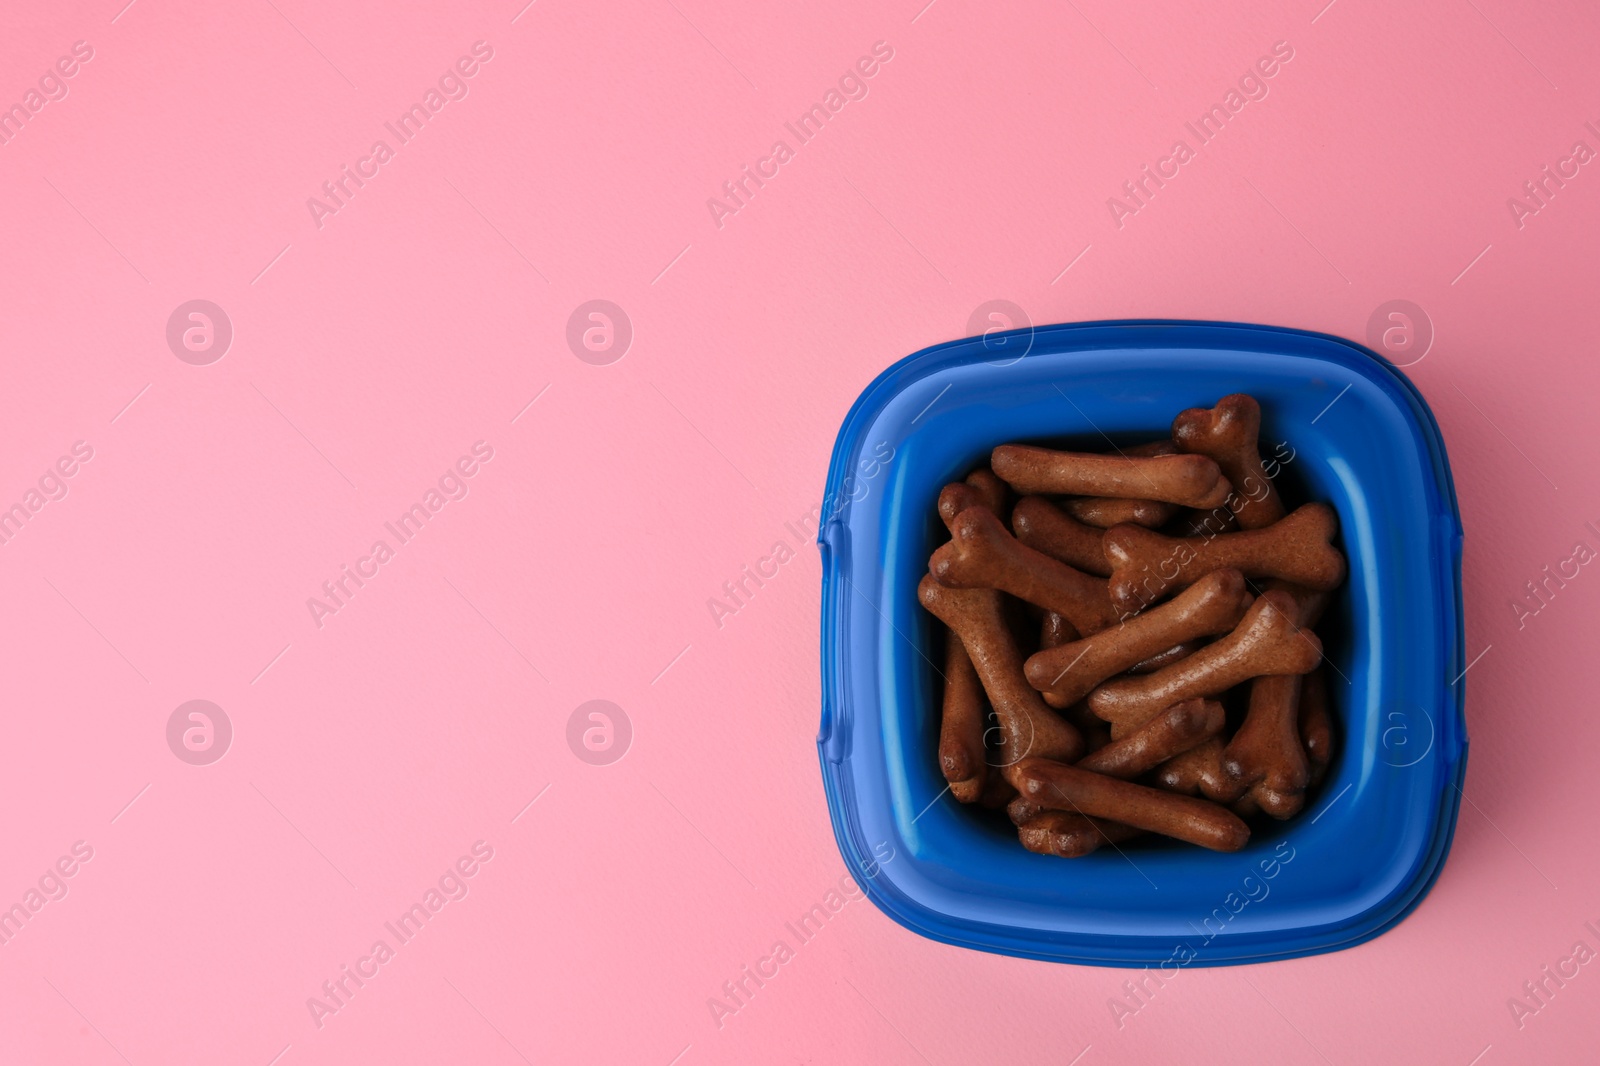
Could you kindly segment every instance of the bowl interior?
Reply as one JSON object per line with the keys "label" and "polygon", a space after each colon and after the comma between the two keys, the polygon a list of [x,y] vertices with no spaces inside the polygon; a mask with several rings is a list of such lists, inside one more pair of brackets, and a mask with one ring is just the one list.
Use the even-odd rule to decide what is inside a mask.
{"label": "bowl interior", "polygon": [[[1465,740],[1459,717],[1458,521],[1432,417],[1392,370],[1350,345],[1305,333],[1229,327],[1051,327],[1033,332],[1027,357],[999,364],[978,341],[936,349],[910,360],[863,397],[839,442],[834,471],[893,447],[881,484],[847,502],[825,526],[825,716],[821,749],[837,833],[847,853],[889,841],[901,856],[872,879],[868,893],[897,920],[943,940],[1016,953],[1088,961],[1160,961],[1182,940],[1221,961],[1322,949],[1369,935],[1405,911],[1435,872],[1454,820],[1454,789]],[[1319,629],[1326,644],[1330,698],[1338,725],[1336,762],[1302,814],[1287,822],[1261,825],[1243,852],[1221,855],[1185,845],[1140,843],[1070,861],[1027,853],[1004,817],[964,807],[947,794],[936,764],[939,692],[937,627],[914,594],[930,553],[946,536],[933,511],[939,489],[980,463],[995,445],[1013,441],[1056,442],[1093,450],[1165,436],[1175,414],[1234,392],[1249,392],[1263,407],[1262,451],[1286,456],[1277,482],[1289,506],[1320,499],[1337,511],[1351,574]]]}

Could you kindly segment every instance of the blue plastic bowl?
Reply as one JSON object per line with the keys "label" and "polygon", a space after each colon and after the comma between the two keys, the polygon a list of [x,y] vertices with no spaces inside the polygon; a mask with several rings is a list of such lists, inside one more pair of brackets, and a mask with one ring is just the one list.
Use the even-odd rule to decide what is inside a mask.
{"label": "blue plastic bowl", "polygon": [[[1291,957],[1353,946],[1394,926],[1421,901],[1442,868],[1454,831],[1466,761],[1460,571],[1461,527],[1445,450],[1434,418],[1417,390],[1380,356],[1343,339],[1287,329],[1216,323],[1137,321],[1053,326],[944,343],[906,358],[879,376],[850,409],[834,447],[819,538],[823,556],[821,765],[835,837],[850,868],[877,871],[861,882],[876,906],[905,927],[942,942],[1031,958],[1121,966],[1217,965]],[[1237,391],[1256,396],[1263,410],[1263,451],[1290,455],[1277,480],[1289,504],[1325,500],[1337,510],[1351,574],[1322,625],[1338,748],[1327,778],[1295,819],[1257,827],[1245,850],[1227,855],[1175,843],[1141,843],[1069,860],[1027,853],[1003,814],[960,805],[949,795],[936,763],[940,690],[935,626],[914,595],[931,550],[947,536],[934,511],[938,492],[1008,441],[1052,442],[1096,449],[1165,436],[1176,413]]]}

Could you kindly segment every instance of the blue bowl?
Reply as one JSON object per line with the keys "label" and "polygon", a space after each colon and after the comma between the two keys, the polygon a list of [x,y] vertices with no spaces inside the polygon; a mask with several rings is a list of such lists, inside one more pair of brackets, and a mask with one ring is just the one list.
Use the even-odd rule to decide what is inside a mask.
{"label": "blue bowl", "polygon": [[[944,343],[904,359],[879,376],[852,406],[834,447],[819,538],[823,556],[821,764],[832,824],[841,851],[877,907],[906,927],[941,942],[1036,959],[1165,969],[1271,960],[1347,948],[1388,930],[1419,904],[1442,868],[1454,832],[1466,760],[1459,517],[1445,450],[1434,418],[1417,390],[1388,363],[1365,348],[1331,336],[1261,326],[1190,322],[1136,321],[1051,326]],[[914,594],[932,549],[947,538],[934,509],[941,486],[966,474],[1002,442],[1031,441],[1095,449],[1164,436],[1177,412],[1245,391],[1261,403],[1263,452],[1283,461],[1277,482],[1290,505],[1321,499],[1336,508],[1351,572],[1322,625],[1338,748],[1327,777],[1296,819],[1256,827],[1244,851],[1224,855],[1177,843],[1141,843],[1069,860],[1025,852],[1004,814],[961,805],[950,796],[936,763],[940,694],[936,626]]]}

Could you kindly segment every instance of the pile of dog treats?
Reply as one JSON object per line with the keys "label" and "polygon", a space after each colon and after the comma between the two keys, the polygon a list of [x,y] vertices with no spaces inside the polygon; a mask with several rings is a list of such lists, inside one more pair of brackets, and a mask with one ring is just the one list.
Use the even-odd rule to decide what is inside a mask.
{"label": "pile of dog treats", "polygon": [[956,799],[1007,810],[1028,850],[1071,858],[1150,832],[1224,851],[1240,850],[1249,839],[1251,817],[1291,818],[1328,768],[1333,740],[1316,623],[1347,570],[1335,546],[1336,515],[1327,504],[1310,502],[1288,513],[1258,449],[1260,407],[1242,393],[1177,415],[1169,439],[1100,455],[1012,444],[994,448],[989,466],[942,490],[937,508],[952,538],[934,551],[918,592],[921,604],[949,628],[938,761]]}

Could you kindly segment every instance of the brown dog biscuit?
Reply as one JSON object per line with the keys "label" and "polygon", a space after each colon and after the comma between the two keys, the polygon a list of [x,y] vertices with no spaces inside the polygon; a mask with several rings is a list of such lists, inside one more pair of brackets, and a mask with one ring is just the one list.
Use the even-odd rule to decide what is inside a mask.
{"label": "brown dog biscuit", "polygon": [[1206,645],[1206,640],[1192,640],[1183,642],[1143,660],[1128,668],[1130,674],[1146,674],[1155,672],[1184,658]]}
{"label": "brown dog biscuit", "polygon": [[1279,674],[1302,674],[1314,668],[1321,660],[1322,648],[1316,636],[1295,626],[1296,604],[1285,591],[1269,591],[1255,601],[1232,632],[1190,656],[1151,675],[1113,679],[1097,688],[1087,697],[1091,712],[1112,723],[1113,738],[1120,738],[1146,722],[1160,710],[1187,699],[1215,696],[1251,678]]}
{"label": "brown dog biscuit", "polygon": [[1047,809],[1018,795],[1006,805],[1007,815],[1015,826],[1020,827],[1042,814]]}
{"label": "brown dog biscuit", "polygon": [[1063,615],[1082,634],[1094,633],[1115,622],[1119,616],[1110,603],[1105,580],[1086,575],[1015,540],[991,511],[974,507],[960,513],[951,527],[952,541],[933,552],[928,570],[939,583],[952,588],[989,588],[1003,591],[1024,601]]}
{"label": "brown dog biscuit", "polygon": [[945,663],[945,679],[939,747],[939,759],[941,770],[955,798],[962,803],[975,803],[982,793],[987,769],[984,739],[986,702],[978,675],[960,639],[952,631],[948,635]]}
{"label": "brown dog biscuit", "polygon": [[1338,526],[1333,510],[1323,503],[1304,505],[1272,526],[1207,538],[1171,538],[1129,524],[1108,530],[1103,541],[1107,558],[1114,568],[1109,584],[1113,602],[1123,611],[1134,612],[1184,587],[1210,571],[1227,567],[1239,570],[1248,578],[1285,580],[1317,591],[1337,588],[1347,571],[1343,555],[1330,544]]}
{"label": "brown dog biscuit", "polygon": [[972,507],[987,507],[987,504],[972,487],[962,481],[945,485],[938,497],[937,510],[947,529],[951,527],[957,515],[962,511]]}
{"label": "brown dog biscuit", "polygon": [[[1004,618],[1000,594],[990,589],[954,589],[945,587],[928,574],[918,586],[920,603],[960,637],[1000,723],[1004,764],[1031,755],[1075,760],[1085,748],[1079,731],[1048,708],[1022,675],[1022,659]],[[972,508],[963,515],[984,512]]]}
{"label": "brown dog biscuit", "polygon": [[1076,764],[1079,768],[1126,780],[1131,780],[1221,732],[1225,723],[1225,714],[1221,703],[1196,699],[1177,704],[1156,715],[1149,723],[1127,736],[1087,755]]}
{"label": "brown dog biscuit", "polygon": [[981,468],[969,474],[965,481],[948,484],[942,489],[938,499],[937,511],[948,529],[960,512],[974,506],[981,506],[998,515],[1003,515],[1009,492],[1005,484],[989,470]]}
{"label": "brown dog biscuit", "polygon": [[1240,798],[1241,789],[1228,778],[1222,767],[1221,756],[1226,744],[1220,737],[1213,737],[1158,766],[1154,778],[1156,784],[1164,789],[1186,795],[1201,795],[1216,802],[1231,803]]}
{"label": "brown dog biscuit", "polygon": [[982,507],[999,516],[1004,516],[1010,495],[1010,489],[985,466],[972,471],[964,480],[949,483],[943,486],[936,502],[936,510],[941,520],[948,530],[960,512],[971,507]]}
{"label": "brown dog biscuit", "polygon": [[1009,760],[1005,749],[1006,731],[1001,724],[1001,720],[991,707],[987,719],[988,726],[985,731],[985,738],[988,766],[983,790],[977,805],[987,810],[1002,810],[1017,798],[1017,792],[1004,775],[1004,764]]}
{"label": "brown dog biscuit", "polygon": [[1313,788],[1321,782],[1331,762],[1333,751],[1333,725],[1328,705],[1326,674],[1321,666],[1303,677],[1300,705],[1299,731],[1302,743],[1306,751],[1309,765],[1308,788]]}
{"label": "brown dog biscuit", "polygon": [[1208,508],[1222,505],[1232,491],[1218,464],[1203,455],[1173,454],[1147,456],[1111,455],[1060,451],[1024,445],[1000,445],[990,454],[993,472],[1021,494],[1049,494],[1158,500],[1185,506]]}
{"label": "brown dog biscuit", "polygon": [[1078,638],[1075,628],[1061,615],[1052,611],[1045,611],[1041,620],[1039,646],[1040,650],[1056,647]]}
{"label": "brown dog biscuit", "polygon": [[998,516],[1005,513],[1010,495],[1010,491],[1007,485],[987,467],[980,467],[969,473],[964,482],[978,493],[979,498]]}
{"label": "brown dog biscuit", "polygon": [[1105,843],[1118,843],[1138,835],[1141,831],[1132,827],[1067,811],[1040,811],[1030,820],[1019,824],[1019,838],[1025,848],[1036,853],[1072,858],[1089,854]]}
{"label": "brown dog biscuit", "polygon": [[[955,797],[964,804],[977,801],[984,789],[986,770],[984,739],[985,701],[981,684],[958,636],[947,629],[946,665],[939,751],[941,769]],[[1004,484],[986,468],[971,473],[965,481],[946,485],[939,496],[938,511],[948,527],[959,511],[971,506],[986,507],[997,513],[1004,504],[1008,491]]]}
{"label": "brown dog biscuit", "polygon": [[1319,622],[1332,599],[1331,591],[1313,589],[1282,580],[1273,580],[1264,585],[1264,591],[1283,591],[1293,599],[1296,607],[1295,624],[1302,628],[1312,628]]}
{"label": "brown dog biscuit", "polygon": [[1084,830],[1091,828],[1087,817],[1069,812],[1040,810],[1033,817],[1018,825],[1018,838],[1024,848],[1037,854],[1064,857],[1078,857],[1084,853],[1076,844],[1084,837]]}
{"label": "brown dog biscuit", "polygon": [[[1300,735],[1302,676],[1282,675],[1253,679],[1247,715],[1224,752],[1223,767],[1231,780],[1249,788],[1261,810],[1281,821],[1300,811],[1310,779],[1309,756]],[[1329,592],[1317,591],[1279,581],[1268,584],[1268,591],[1278,591],[1293,598],[1295,611],[1292,619],[1304,631],[1318,621],[1331,597]]]}
{"label": "brown dog biscuit", "polygon": [[1251,787],[1238,803],[1252,802],[1257,810],[1266,813],[1279,820],[1285,820],[1300,812],[1304,805],[1306,793],[1304,789],[1282,792],[1270,788],[1265,780]]}
{"label": "brown dog biscuit", "polygon": [[1164,526],[1180,509],[1177,505],[1160,501],[1144,499],[1121,499],[1105,497],[1076,497],[1062,501],[1062,507],[1071,518],[1085,525],[1105,531],[1123,523],[1153,529]]}
{"label": "brown dog biscuit", "polygon": [[1111,820],[1220,851],[1237,851],[1247,843],[1251,831],[1235,814],[1209,801],[1163,791],[1101,775],[1048,759],[1029,757],[1007,771],[1019,794],[1044,806]]}
{"label": "brown dog biscuit", "polygon": [[1223,752],[1223,770],[1234,783],[1249,789],[1263,811],[1282,820],[1300,810],[1309,778],[1308,760],[1298,732],[1301,679],[1297,674],[1256,677],[1252,682],[1247,716]]}
{"label": "brown dog biscuit", "polygon": [[1012,528],[1017,539],[1027,546],[1092,575],[1106,577],[1112,572],[1103,550],[1103,531],[1075,520],[1043,497],[1027,496],[1018,501],[1012,512]]}
{"label": "brown dog biscuit", "polygon": [[1233,511],[1225,505],[1208,510],[1187,509],[1177,515],[1162,532],[1168,536],[1179,538],[1200,537],[1212,537],[1223,533],[1234,532],[1239,529],[1237,518]]}
{"label": "brown dog biscuit", "polygon": [[1205,576],[1169,602],[1085,638],[1039,652],[1028,659],[1025,668],[1029,682],[1046,694],[1046,703],[1062,708],[1083,698],[1099,683],[1154,655],[1163,654],[1178,644],[1199,637],[1228,633],[1239,622],[1251,600],[1243,577],[1237,570],[1219,570]]}
{"label": "brown dog biscuit", "polygon": [[1261,413],[1257,400],[1245,394],[1235,394],[1221,398],[1213,408],[1192,408],[1179,413],[1171,427],[1172,438],[1183,451],[1207,456],[1216,462],[1235,491],[1228,505],[1236,513],[1240,527],[1247,530],[1268,526],[1285,516],[1285,508],[1261,461],[1258,444]]}

